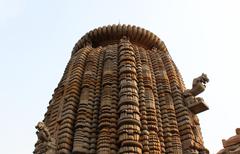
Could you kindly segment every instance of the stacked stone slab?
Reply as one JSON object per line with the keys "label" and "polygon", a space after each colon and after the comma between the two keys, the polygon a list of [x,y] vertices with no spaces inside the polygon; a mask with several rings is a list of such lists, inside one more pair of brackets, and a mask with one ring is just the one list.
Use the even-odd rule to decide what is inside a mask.
{"label": "stacked stone slab", "polygon": [[[159,154],[188,154],[208,153],[208,151],[204,146],[197,114],[208,109],[202,99],[196,97],[186,90],[180,73],[173,61],[164,43],[154,34],[142,28],[128,25],[112,25],[98,28],[87,33],[78,41],[73,49],[71,58],[57,87],[49,104],[47,112],[43,121],[47,128],[55,145],[53,153],[64,154],[92,154],[96,153],[105,154],[122,154],[126,153],[139,154],[150,154],[154,153]],[[46,153],[45,141],[40,138],[35,146],[34,154],[39,154]]]}

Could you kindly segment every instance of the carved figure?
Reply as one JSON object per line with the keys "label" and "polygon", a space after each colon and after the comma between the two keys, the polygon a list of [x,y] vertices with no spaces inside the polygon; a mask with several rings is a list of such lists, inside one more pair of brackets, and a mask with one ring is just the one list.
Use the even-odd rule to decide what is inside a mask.
{"label": "carved figure", "polygon": [[194,79],[193,78],[192,89],[187,89],[186,92],[185,90],[183,94],[186,98],[186,96],[196,96],[204,91],[206,87],[206,83],[210,81],[209,80],[206,74],[202,73],[202,75]]}
{"label": "carved figure", "polygon": [[196,96],[204,91],[206,87],[206,83],[210,81],[209,80],[206,74],[202,73],[202,75],[194,79],[193,78],[192,89],[189,89],[185,90],[183,94],[184,98],[185,105],[195,114],[208,110],[208,106],[205,103],[202,97],[196,97]]}
{"label": "carved figure", "polygon": [[236,135],[231,137],[228,139],[227,140],[223,139],[222,141],[224,149],[220,150],[217,154],[239,154],[240,152],[240,128],[237,128],[236,131]]}
{"label": "carved figure", "polygon": [[240,128],[237,128],[236,131],[236,135],[232,137],[231,137],[228,139],[227,140],[223,139],[222,142],[224,147],[228,147],[236,144],[240,144]]}
{"label": "carved figure", "polygon": [[38,131],[36,133],[38,137],[39,141],[44,142],[52,141],[51,140],[50,134],[48,130],[48,129],[44,123],[45,122],[38,122],[38,123],[35,127]]}
{"label": "carved figure", "polygon": [[38,131],[36,133],[38,137],[38,141],[35,145],[36,148],[34,152],[32,153],[37,154],[56,154],[56,146],[55,139],[50,136],[50,133],[44,122],[38,122],[38,123],[35,127]]}

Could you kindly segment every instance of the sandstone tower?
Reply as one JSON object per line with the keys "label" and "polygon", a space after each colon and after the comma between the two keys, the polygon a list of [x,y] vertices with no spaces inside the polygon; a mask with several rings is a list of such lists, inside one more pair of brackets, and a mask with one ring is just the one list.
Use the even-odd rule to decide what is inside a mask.
{"label": "sandstone tower", "polygon": [[124,154],[128,153],[139,154],[207,154],[208,150],[204,146],[198,118],[196,114],[204,111],[208,109],[201,97],[195,97],[205,89],[205,84],[208,80],[207,76],[203,74],[193,80],[193,85],[191,89],[185,89],[182,78],[167,49],[162,40],[152,33],[144,29],[135,26],[117,25],[99,27],[87,33],[78,41],[73,49],[71,57],[67,65],[62,78],[54,92],[43,121],[38,123],[37,128],[38,141],[35,145],[34,154],[93,154],[97,153],[102,154]]}

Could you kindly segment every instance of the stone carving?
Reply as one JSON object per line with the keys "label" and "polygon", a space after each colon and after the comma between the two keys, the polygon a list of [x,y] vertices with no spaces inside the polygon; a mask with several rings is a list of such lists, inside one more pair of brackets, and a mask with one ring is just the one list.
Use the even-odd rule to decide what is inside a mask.
{"label": "stone carving", "polygon": [[98,153],[103,154],[123,154],[127,153],[144,154],[167,154],[172,153],[179,154],[192,153],[207,154],[207,150],[204,146],[199,122],[196,114],[206,110],[206,106],[203,99],[196,96],[205,90],[205,85],[209,80],[205,74],[195,79],[194,78],[192,89],[186,90],[180,73],[169,54],[164,42],[152,33],[139,27],[120,25],[105,26],[95,29],[87,33],[78,41],[73,49],[70,61],[67,65],[62,78],[55,90],[47,111],[43,120],[47,127],[41,123],[37,126],[39,139],[35,147],[34,154],[94,154]]}
{"label": "stone carving", "polygon": [[48,129],[44,123],[45,122],[38,122],[38,123],[35,127],[38,131],[36,133],[38,137],[38,141],[35,146],[38,147],[40,145],[41,145],[39,151],[38,149],[38,153],[35,149],[34,153],[38,154],[41,150],[41,154],[55,154],[56,152],[56,146],[55,139],[51,137],[51,136]]}
{"label": "stone carving", "polygon": [[51,139],[50,134],[48,129],[43,122],[38,122],[38,123],[35,127],[38,131],[36,133],[40,142],[47,142],[51,141]]}
{"label": "stone carving", "polygon": [[194,79],[192,85],[192,89],[189,89],[185,90],[183,94],[185,103],[188,108],[194,113],[196,114],[204,111],[208,110],[208,106],[205,103],[202,97],[196,97],[196,96],[204,91],[206,87],[206,83],[210,81],[209,80],[206,74],[202,73],[202,75]]}
{"label": "stone carving", "polygon": [[183,95],[186,97],[191,96],[196,96],[204,91],[206,87],[206,83],[210,81],[209,80],[206,74],[202,73],[202,75],[194,79],[193,78],[192,89],[184,91]]}
{"label": "stone carving", "polygon": [[227,140],[223,139],[222,142],[224,149],[220,150],[217,154],[239,154],[240,152],[240,128],[237,128],[236,131],[236,135],[231,137],[228,139]]}

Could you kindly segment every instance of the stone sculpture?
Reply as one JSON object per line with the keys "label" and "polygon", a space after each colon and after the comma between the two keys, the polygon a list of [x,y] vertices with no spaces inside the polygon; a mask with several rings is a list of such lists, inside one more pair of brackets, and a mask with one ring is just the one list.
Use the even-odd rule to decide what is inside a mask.
{"label": "stone sculpture", "polygon": [[55,154],[125,154],[129,153],[136,154],[196,154],[198,153],[205,154],[209,153],[204,146],[200,128],[200,124],[196,114],[200,112],[194,103],[201,105],[203,100],[195,96],[201,92],[197,89],[209,81],[205,74],[194,80],[193,89],[186,90],[180,73],[173,61],[163,41],[159,39],[156,35],[142,28],[128,25],[113,25],[98,28],[89,32],[78,41],[73,49],[71,58],[56,89],[50,102],[44,118],[44,123],[49,130],[39,134],[39,141],[36,145],[34,154],[44,154],[44,143],[51,142],[50,138],[55,139]]}
{"label": "stone sculpture", "polygon": [[208,106],[205,103],[203,99],[204,98],[199,97],[195,97],[204,91],[206,87],[206,83],[210,81],[209,80],[206,74],[202,73],[202,75],[194,79],[193,78],[192,89],[189,89],[185,90],[183,94],[185,103],[188,108],[194,113],[196,114],[202,112],[206,110],[208,110]]}
{"label": "stone sculpture", "polygon": [[227,140],[223,139],[222,142],[224,149],[220,150],[217,154],[239,154],[240,152],[240,128],[237,128],[236,131],[236,135],[231,137],[228,139]]}
{"label": "stone sculpture", "polygon": [[196,96],[204,91],[206,87],[206,83],[210,81],[209,80],[206,74],[202,73],[202,75],[194,79],[193,80],[192,85],[192,89],[188,90],[190,89],[184,91],[183,95],[186,97],[191,96]]}
{"label": "stone sculpture", "polygon": [[36,149],[35,149],[34,153],[36,153],[38,151],[42,153],[43,154],[55,154],[56,152],[56,150],[55,139],[52,138],[50,134],[48,129],[44,123],[45,122],[38,122],[38,123],[35,127],[38,131],[36,132],[38,139],[38,141],[35,146],[38,147],[43,147],[40,150]]}

